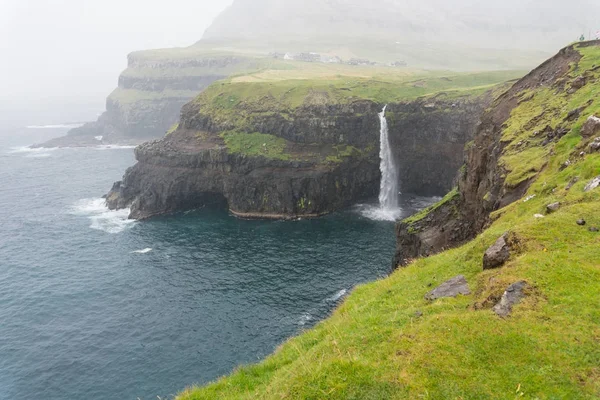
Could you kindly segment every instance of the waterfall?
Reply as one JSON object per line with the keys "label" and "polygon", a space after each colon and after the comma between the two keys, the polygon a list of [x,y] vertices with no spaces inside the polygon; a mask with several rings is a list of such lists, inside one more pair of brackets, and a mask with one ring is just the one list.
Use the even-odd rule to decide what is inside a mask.
{"label": "waterfall", "polygon": [[380,124],[380,165],[381,175],[379,199],[379,206],[371,205],[359,205],[361,214],[370,219],[381,221],[395,221],[404,214],[399,205],[399,186],[398,171],[394,160],[392,151],[389,140],[389,134],[387,121],[385,117],[386,105],[379,114]]}
{"label": "waterfall", "polygon": [[392,152],[389,141],[388,125],[385,115],[387,104],[379,114],[380,122],[380,162],[381,178],[379,198],[379,202],[381,210],[390,211],[397,210],[399,205],[398,172],[394,161]]}

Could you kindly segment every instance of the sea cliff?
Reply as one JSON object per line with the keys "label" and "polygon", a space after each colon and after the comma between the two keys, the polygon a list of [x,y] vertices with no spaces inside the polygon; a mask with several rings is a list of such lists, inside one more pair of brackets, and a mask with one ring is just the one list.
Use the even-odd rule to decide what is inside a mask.
{"label": "sea cliff", "polygon": [[67,136],[54,139],[33,147],[67,147],[90,146],[102,144],[139,144],[145,141],[162,137],[167,130],[177,122],[182,107],[215,81],[223,79],[234,73],[248,72],[272,63],[271,59],[264,57],[252,57],[224,52],[215,52],[199,47],[176,49],[150,50],[131,53],[128,57],[128,68],[118,77],[118,86],[106,99],[106,110],[97,120],[70,131]]}
{"label": "sea cliff", "polygon": [[[379,113],[385,104],[373,93],[363,91],[370,83],[362,80],[353,87],[333,87],[329,82],[279,81],[269,84],[235,80],[215,84],[183,108],[178,126],[163,139],[145,144],[136,149],[137,164],[127,171],[122,182],[117,182],[106,198],[111,209],[131,208],[131,217],[139,219],[216,204],[227,206],[233,214],[244,217],[282,219],[319,216],[374,197],[379,189]],[[394,155],[402,173],[401,190],[424,195],[442,195],[453,187],[454,172],[462,163],[462,147],[472,138],[481,113],[491,100],[492,94],[487,90],[437,92],[420,96],[413,91],[415,83],[396,83],[400,92],[409,87],[412,98],[407,94],[391,98],[386,111]]]}
{"label": "sea cliff", "polygon": [[414,398],[465,399],[545,398],[592,399],[600,397],[600,345],[600,315],[597,303],[600,280],[600,220],[597,210],[600,203],[600,79],[600,41],[571,45],[499,95],[483,113],[473,141],[468,143],[464,167],[459,170],[457,187],[436,205],[398,224],[398,253],[394,262],[403,266],[386,279],[357,287],[328,320],[284,344],[262,363],[237,369],[233,374],[206,386],[184,390],[177,399],[326,399],[410,399]]}

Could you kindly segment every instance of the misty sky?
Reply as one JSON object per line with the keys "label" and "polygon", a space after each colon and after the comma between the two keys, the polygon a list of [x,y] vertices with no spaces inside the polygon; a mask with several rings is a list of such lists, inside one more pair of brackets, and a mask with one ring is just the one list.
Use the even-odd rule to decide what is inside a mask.
{"label": "misty sky", "polygon": [[131,51],[143,49],[191,45],[202,37],[204,31],[219,12],[223,10],[233,0],[171,0],[167,1],[149,0],[0,0],[0,105],[22,104],[31,101],[70,101],[74,98],[97,100],[101,106],[106,96],[116,87],[119,74],[126,66],[126,55]]}

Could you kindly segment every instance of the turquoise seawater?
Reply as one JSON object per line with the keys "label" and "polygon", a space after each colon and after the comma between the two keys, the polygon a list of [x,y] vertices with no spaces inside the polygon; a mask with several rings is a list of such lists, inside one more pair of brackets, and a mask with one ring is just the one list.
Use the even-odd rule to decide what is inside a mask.
{"label": "turquoise seawater", "polygon": [[0,399],[145,399],[167,398],[190,385],[206,383],[232,371],[238,365],[260,361],[286,339],[310,327],[327,316],[355,285],[388,275],[394,247],[394,223],[369,220],[356,208],[318,219],[289,222],[248,221],[236,219],[223,210],[206,209],[140,222],[127,221],[125,213],[105,210],[101,197],[134,161],[132,149],[60,149],[32,151],[19,147],[65,133],[66,129],[8,129],[0,134]]}

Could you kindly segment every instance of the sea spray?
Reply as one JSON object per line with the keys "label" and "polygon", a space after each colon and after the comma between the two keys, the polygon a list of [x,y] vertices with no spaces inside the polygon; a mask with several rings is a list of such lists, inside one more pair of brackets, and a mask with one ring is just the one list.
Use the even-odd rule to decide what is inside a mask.
{"label": "sea spray", "polygon": [[96,198],[92,199],[84,199],[76,202],[72,208],[71,213],[75,215],[79,215],[87,217],[91,222],[90,228],[112,234],[120,233],[133,225],[135,221],[128,218],[130,211],[129,209],[118,210],[114,211],[107,208],[105,200],[101,198]]}

